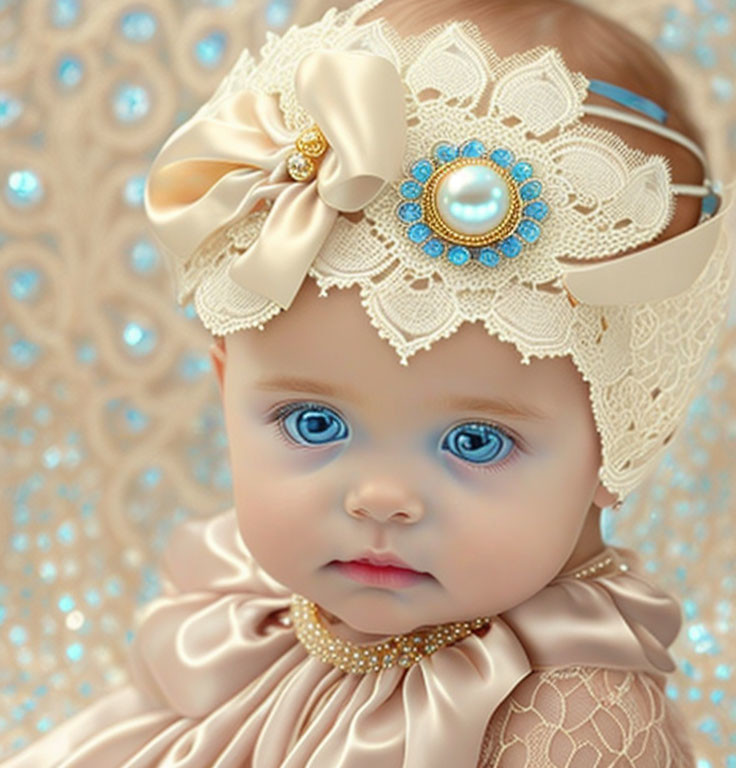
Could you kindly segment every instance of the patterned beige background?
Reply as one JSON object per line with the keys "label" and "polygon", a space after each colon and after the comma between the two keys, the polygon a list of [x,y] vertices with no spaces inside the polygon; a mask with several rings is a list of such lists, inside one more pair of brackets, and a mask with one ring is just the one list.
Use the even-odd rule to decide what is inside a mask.
{"label": "patterned beige background", "polygon": [[[169,276],[149,236],[141,204],[142,186],[149,164],[165,138],[205,100],[245,45],[257,45],[267,30],[317,17],[332,3],[316,0],[256,2],[252,0],[0,0],[0,463],[0,535],[4,553],[0,569],[0,758],[126,680],[126,654],[135,610],[159,593],[158,556],[173,526],[191,516],[208,516],[231,505],[230,477],[217,387],[206,358],[209,338],[190,309],[175,306]],[[639,549],[658,581],[683,601],[685,624],[673,651],[679,666],[668,691],[687,715],[702,768],[736,765],[736,538],[734,534],[736,468],[736,314],[734,310],[686,424],[655,476],[614,515],[606,513],[603,530],[608,541]],[[733,176],[736,123],[733,80],[736,69],[736,1],[682,0],[680,6],[618,0],[613,10],[663,49],[677,71],[692,84],[694,105],[707,124],[724,181]]]}

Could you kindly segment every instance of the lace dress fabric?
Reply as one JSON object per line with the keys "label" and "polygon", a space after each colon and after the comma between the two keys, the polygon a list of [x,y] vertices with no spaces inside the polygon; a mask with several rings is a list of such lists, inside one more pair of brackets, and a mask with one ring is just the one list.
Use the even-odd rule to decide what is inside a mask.
{"label": "lace dress fabric", "polygon": [[493,715],[487,729],[480,755],[479,768],[622,768],[690,768],[695,765],[692,749],[686,736],[687,728],[681,713],[666,696],[661,679],[646,673],[590,667],[570,667],[534,672],[523,680]]}

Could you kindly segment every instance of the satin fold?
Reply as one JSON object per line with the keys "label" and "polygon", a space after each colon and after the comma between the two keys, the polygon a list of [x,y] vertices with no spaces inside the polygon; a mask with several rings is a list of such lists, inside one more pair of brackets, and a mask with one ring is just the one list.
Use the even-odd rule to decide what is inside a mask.
{"label": "satin fold", "polygon": [[636,552],[611,546],[604,551],[619,565],[625,562],[629,568],[580,580],[564,573],[530,599],[495,618],[486,634],[474,634],[437,652],[408,669],[397,667],[365,675],[349,675],[307,654],[291,627],[278,622],[290,605],[290,592],[267,574],[253,559],[239,536],[233,509],[211,519],[189,522],[175,531],[163,560],[170,594],[154,601],[143,611],[130,653],[132,684],[110,695],[50,734],[1,768],[60,765],[64,768],[100,766],[202,768],[413,768],[475,767],[489,718],[505,698],[533,670],[578,664],[639,671],[660,675],[675,668],[667,647],[676,637],[681,621],[677,601],[647,581]]}
{"label": "satin fold", "polygon": [[387,59],[369,52],[326,50],[308,54],[296,69],[295,96],[327,138],[329,146],[320,163],[316,178],[309,182],[293,182],[286,169],[286,160],[294,151],[299,132],[286,128],[276,95],[243,90],[223,100],[212,116],[191,118],[169,137],[152,164],[146,183],[143,202],[155,235],[169,251],[185,261],[211,236],[229,224],[267,205],[270,212],[255,241],[231,263],[229,276],[242,287],[271,299],[284,309],[289,307],[310,267],[329,234],[340,211],[353,212],[364,209],[401,170],[407,135],[404,86],[398,72]]}

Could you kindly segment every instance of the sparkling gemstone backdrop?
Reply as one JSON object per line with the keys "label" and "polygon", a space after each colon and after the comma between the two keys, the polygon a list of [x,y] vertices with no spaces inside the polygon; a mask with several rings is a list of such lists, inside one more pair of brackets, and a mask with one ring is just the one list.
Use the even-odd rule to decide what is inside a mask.
{"label": "sparkling gemstone backdrop", "polygon": [[[319,17],[332,3],[321,0],[0,0],[0,539],[0,758],[7,756],[126,680],[126,649],[132,637],[134,612],[161,592],[158,559],[173,527],[190,516],[209,516],[231,505],[231,477],[218,390],[207,356],[209,339],[190,306],[177,308],[168,271],[147,229],[142,203],[144,176],[161,143],[209,96],[244,46],[257,47],[267,33]],[[603,522],[605,540],[640,550],[656,580],[682,600],[685,626],[673,649],[679,666],[668,689],[689,720],[701,768],[736,767],[736,539],[734,532],[736,457],[736,308],[679,436],[656,473],[616,514],[606,510]],[[681,75],[697,83],[696,108],[706,112],[722,179],[732,178],[735,165],[736,0],[686,0],[670,5],[619,0],[614,11],[656,43]]]}

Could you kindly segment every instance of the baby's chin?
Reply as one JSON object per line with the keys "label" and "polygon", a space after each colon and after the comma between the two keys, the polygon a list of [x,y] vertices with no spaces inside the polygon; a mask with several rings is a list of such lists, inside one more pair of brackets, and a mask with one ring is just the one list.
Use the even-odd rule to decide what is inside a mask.
{"label": "baby's chin", "polygon": [[401,618],[383,615],[375,616],[357,615],[353,617],[351,612],[342,612],[347,615],[343,617],[322,610],[322,614],[326,617],[326,625],[341,637],[357,643],[365,643],[378,642],[392,636],[412,633],[431,628],[442,622],[437,622],[419,618],[413,619],[407,615]]}
{"label": "baby's chin", "polygon": [[386,590],[370,590],[381,594],[361,594],[335,601],[312,599],[318,606],[329,628],[334,628],[339,636],[354,642],[368,643],[380,641],[390,636],[417,632],[447,623],[471,620],[485,614],[481,611],[471,616],[462,611],[458,612],[457,605],[443,605],[437,599],[437,595],[424,595],[422,600],[417,596],[412,600]]}

